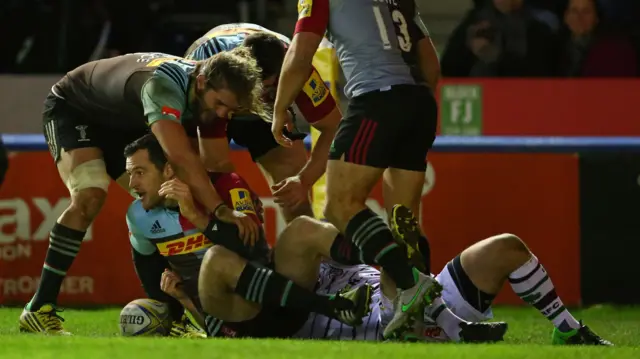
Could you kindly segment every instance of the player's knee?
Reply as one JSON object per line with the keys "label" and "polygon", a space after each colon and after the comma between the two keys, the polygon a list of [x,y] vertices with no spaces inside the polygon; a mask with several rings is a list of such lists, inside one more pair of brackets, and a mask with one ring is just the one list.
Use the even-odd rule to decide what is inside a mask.
{"label": "player's knee", "polygon": [[517,236],[513,234],[505,233],[492,237],[491,244],[495,251],[503,252],[528,254],[529,250],[525,243]]}
{"label": "player's knee", "polygon": [[281,250],[286,248],[288,253],[294,251],[299,253],[307,252],[313,245],[314,238],[322,228],[313,218],[306,216],[299,216],[292,220],[283,232],[278,240],[277,248]]}
{"label": "player's knee", "polygon": [[107,173],[105,161],[101,159],[95,159],[83,163],[75,167],[67,177],[66,184],[69,191],[72,196],[85,190],[92,189],[98,189],[102,191],[106,194],[110,183],[110,178]]}
{"label": "player's knee", "polygon": [[206,271],[206,273],[214,275],[217,277],[222,278],[226,272],[238,266],[241,258],[238,254],[220,245],[215,245],[206,252],[202,262],[201,271]]}
{"label": "player's knee", "polygon": [[85,188],[75,193],[72,197],[71,204],[67,211],[83,221],[87,226],[91,224],[100,211],[106,200],[107,193],[101,189],[95,188]]}

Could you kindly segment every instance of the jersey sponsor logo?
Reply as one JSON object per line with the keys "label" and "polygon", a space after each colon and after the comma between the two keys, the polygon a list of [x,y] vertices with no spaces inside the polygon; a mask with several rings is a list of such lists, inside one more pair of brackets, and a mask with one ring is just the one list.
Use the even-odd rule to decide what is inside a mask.
{"label": "jersey sponsor logo", "polygon": [[176,120],[180,120],[181,114],[182,113],[178,110],[167,106],[163,106],[161,109],[162,116],[163,115],[172,117]]}
{"label": "jersey sponsor logo", "polygon": [[230,190],[231,199],[234,210],[247,214],[256,214],[254,204],[249,190],[237,188]]}
{"label": "jersey sponsor logo", "polygon": [[153,223],[153,224],[150,230],[151,233],[156,234],[163,233],[166,231],[157,220]]}
{"label": "jersey sponsor logo", "polygon": [[193,253],[213,246],[210,240],[201,233],[198,233],[193,235],[187,236],[174,240],[162,243],[157,243],[156,245],[161,255],[166,257],[171,256]]}
{"label": "jersey sponsor logo", "polygon": [[299,0],[298,3],[298,12],[299,16],[298,19],[301,19],[306,18],[311,16],[312,8],[313,4],[313,0]]}
{"label": "jersey sponsor logo", "polygon": [[322,80],[320,76],[317,71],[313,71],[311,76],[305,84],[303,90],[312,102],[315,108],[316,107],[323,103],[330,94],[330,93],[326,85]]}

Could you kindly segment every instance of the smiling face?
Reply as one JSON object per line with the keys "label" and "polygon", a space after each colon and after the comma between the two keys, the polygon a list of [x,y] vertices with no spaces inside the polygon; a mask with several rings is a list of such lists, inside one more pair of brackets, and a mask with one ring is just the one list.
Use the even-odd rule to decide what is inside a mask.
{"label": "smiling face", "polygon": [[152,162],[147,149],[141,149],[126,158],[126,170],[130,177],[129,186],[131,190],[141,201],[142,205],[145,210],[151,209],[159,205],[163,202],[164,198],[158,194],[162,184],[173,176],[173,172],[168,164],[165,164],[164,169],[160,170],[157,165]]}

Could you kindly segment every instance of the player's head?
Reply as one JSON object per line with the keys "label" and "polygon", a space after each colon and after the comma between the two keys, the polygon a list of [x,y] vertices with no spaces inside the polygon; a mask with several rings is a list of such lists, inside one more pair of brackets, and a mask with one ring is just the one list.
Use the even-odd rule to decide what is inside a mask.
{"label": "player's head", "polygon": [[196,91],[195,112],[202,122],[212,121],[217,118],[230,118],[234,112],[240,112],[253,113],[267,119],[270,117],[261,97],[262,91],[261,72],[249,49],[241,46],[230,51],[219,53],[200,63],[196,78]]}
{"label": "player's head", "polygon": [[126,170],[130,177],[129,186],[131,191],[140,198],[143,208],[147,210],[162,204],[164,198],[158,194],[162,184],[174,176],[173,170],[167,161],[166,156],[160,144],[153,134],[148,134],[131,143],[125,147],[124,154],[126,158]]}
{"label": "player's head", "polygon": [[268,87],[273,86],[276,82],[280,72],[286,51],[285,45],[278,37],[273,34],[266,32],[257,32],[246,37],[243,43],[243,45],[249,48],[258,65],[262,71],[263,86]]}

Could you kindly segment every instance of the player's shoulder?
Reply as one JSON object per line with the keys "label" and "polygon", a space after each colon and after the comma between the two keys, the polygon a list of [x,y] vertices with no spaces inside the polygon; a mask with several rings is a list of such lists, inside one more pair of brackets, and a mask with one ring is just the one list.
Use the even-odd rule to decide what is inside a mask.
{"label": "player's shoulder", "polygon": [[157,86],[167,88],[178,88],[186,93],[189,83],[189,77],[195,70],[197,62],[195,61],[175,57],[177,58],[170,59],[158,64],[149,81],[155,82]]}
{"label": "player's shoulder", "polygon": [[140,199],[135,199],[128,207],[126,215],[127,223],[130,227],[135,226],[139,226],[141,221],[143,221],[145,216],[146,216],[146,212],[142,206],[142,203]]}

